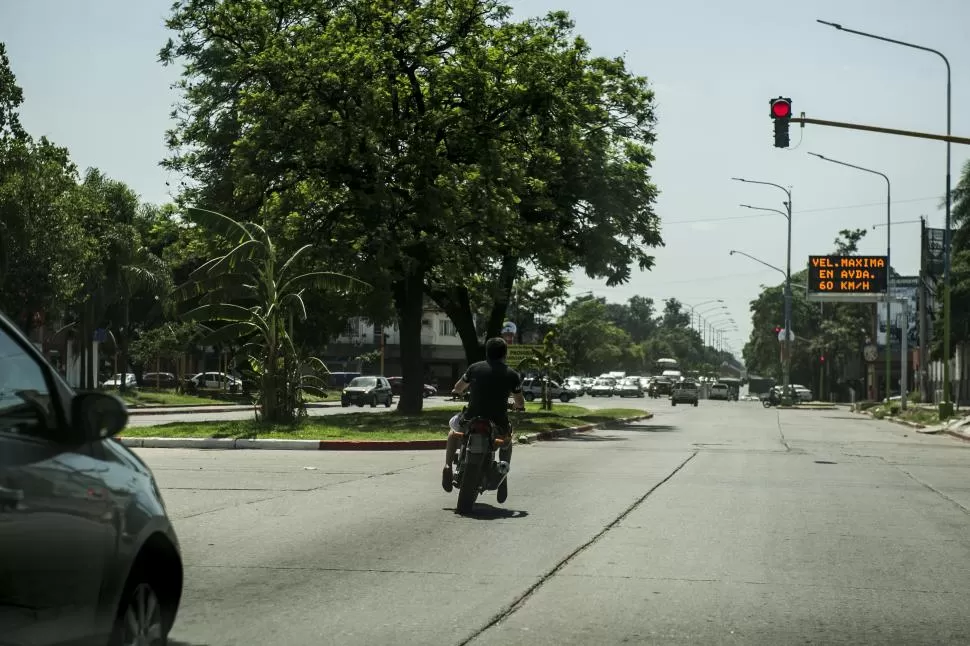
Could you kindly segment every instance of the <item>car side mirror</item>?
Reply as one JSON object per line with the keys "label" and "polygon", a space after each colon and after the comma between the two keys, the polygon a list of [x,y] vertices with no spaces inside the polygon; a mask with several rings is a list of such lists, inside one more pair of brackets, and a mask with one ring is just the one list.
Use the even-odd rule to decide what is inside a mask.
{"label": "car side mirror", "polygon": [[72,402],[72,420],[81,433],[86,442],[101,440],[112,437],[125,428],[128,420],[128,414],[126,404],[118,397],[109,393],[95,392],[87,392],[76,395]]}

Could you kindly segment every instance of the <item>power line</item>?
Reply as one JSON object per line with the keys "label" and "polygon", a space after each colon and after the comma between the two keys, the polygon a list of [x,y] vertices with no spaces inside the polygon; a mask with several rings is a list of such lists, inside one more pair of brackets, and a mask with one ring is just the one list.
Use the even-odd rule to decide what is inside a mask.
{"label": "power line", "polygon": [[[682,220],[663,220],[662,224],[673,224],[706,223],[769,217],[778,217],[773,213],[756,213],[758,214],[717,217],[719,218],[706,218]],[[831,207],[826,207],[793,211],[793,215],[811,213],[818,213],[851,209],[866,208],[886,205],[885,201],[881,202]],[[893,204],[900,204],[922,202],[932,200],[940,200],[941,198],[937,196],[932,197],[918,198],[899,200],[893,200]]]}
{"label": "power line", "polygon": [[656,286],[676,284],[680,284],[707,283],[738,278],[759,276],[763,276],[768,273],[768,269],[760,271],[734,274],[722,274],[714,276],[707,276],[699,278],[673,281],[651,282],[645,289],[633,286],[629,283],[612,287],[607,287],[603,284],[593,285],[573,285],[574,288],[580,291],[591,291],[595,293],[600,291],[611,290],[637,290],[641,292],[649,291]]}

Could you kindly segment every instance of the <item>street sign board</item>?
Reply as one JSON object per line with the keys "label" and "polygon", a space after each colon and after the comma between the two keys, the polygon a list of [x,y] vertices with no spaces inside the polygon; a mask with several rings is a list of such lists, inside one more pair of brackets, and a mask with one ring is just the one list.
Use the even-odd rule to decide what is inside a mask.
{"label": "street sign board", "polygon": [[807,289],[809,300],[876,300],[887,293],[889,267],[886,256],[857,255],[849,256],[830,255],[820,256],[809,256]]}
{"label": "street sign board", "polygon": [[[779,332],[777,337],[779,342],[784,342],[785,338],[785,330],[781,329]],[[796,336],[793,330],[788,330],[788,337],[790,341],[795,341]]]}
{"label": "street sign board", "polygon": [[542,350],[542,345],[520,344],[512,344],[508,346],[508,353],[506,358],[506,362],[509,366],[514,368],[522,361],[533,356],[532,349]]}

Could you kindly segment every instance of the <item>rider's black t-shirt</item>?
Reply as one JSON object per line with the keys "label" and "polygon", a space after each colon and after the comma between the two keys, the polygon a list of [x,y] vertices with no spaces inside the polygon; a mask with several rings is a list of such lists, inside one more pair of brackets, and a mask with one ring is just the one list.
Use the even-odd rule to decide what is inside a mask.
{"label": "rider's black t-shirt", "polygon": [[507,405],[510,394],[521,392],[522,380],[518,372],[499,361],[480,361],[469,366],[462,379],[469,383],[469,403],[465,417],[484,417],[497,424],[508,425]]}

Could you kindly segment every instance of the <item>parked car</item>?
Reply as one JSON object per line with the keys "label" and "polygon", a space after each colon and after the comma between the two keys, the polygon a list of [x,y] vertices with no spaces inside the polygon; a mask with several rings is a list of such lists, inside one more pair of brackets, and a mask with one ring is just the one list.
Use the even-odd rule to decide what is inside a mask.
{"label": "parked car", "polygon": [[113,394],[101,392],[75,393],[6,317],[0,314],[0,465],[0,642],[7,644],[142,644],[143,635],[155,635],[155,643],[164,643],[174,623],[182,596],[183,566],[179,543],[152,472],[137,455],[112,438],[126,426],[128,415],[124,402]]}
{"label": "parked car", "polygon": [[[401,395],[403,387],[403,377],[397,376],[393,376],[387,378],[391,385],[392,393],[397,396]],[[437,387],[427,384],[423,384],[423,397],[426,398],[433,396],[437,394]]]}
{"label": "parked car", "polygon": [[372,408],[383,402],[386,408],[393,404],[393,391],[390,383],[387,378],[380,376],[361,376],[353,379],[343,390],[341,396],[341,403],[344,408],[354,404],[361,407],[368,403]]}
{"label": "parked car", "polygon": [[578,397],[583,396],[586,392],[587,388],[580,377],[569,377],[564,381],[564,386],[572,392]]}
{"label": "parked car", "polygon": [[639,377],[627,377],[619,383],[615,391],[620,397],[644,397],[644,391]]}
{"label": "parked car", "polygon": [[698,387],[696,383],[692,381],[684,380],[676,384],[671,393],[670,398],[672,406],[676,406],[678,403],[691,404],[696,407],[699,401],[699,396]]}
{"label": "parked car", "polygon": [[136,376],[132,373],[128,373],[124,374],[118,373],[102,383],[100,387],[107,389],[119,389],[124,381],[124,383],[126,388],[137,388]]}
{"label": "parked car", "polygon": [[163,372],[153,372],[142,374],[142,383],[144,387],[155,388],[175,388],[178,383],[178,379],[173,373]]}
{"label": "parked car", "polygon": [[609,397],[613,397],[615,390],[615,381],[610,378],[597,378],[589,389],[588,394],[592,397],[604,396]]}
{"label": "parked car", "polygon": [[716,383],[711,386],[710,392],[708,398],[712,400],[721,400],[728,401],[730,394],[728,386],[725,384]]}
{"label": "parked car", "polygon": [[[542,380],[537,378],[525,378],[522,383],[522,390],[523,396],[526,401],[532,401],[542,397]],[[548,396],[552,399],[559,399],[565,403],[576,397],[575,393],[552,380],[546,380]]]}
{"label": "parked car", "polygon": [[193,375],[186,380],[187,390],[192,391],[200,388],[235,392],[242,388],[242,380],[237,377],[221,372],[204,372]]}
{"label": "parked car", "polygon": [[795,392],[796,395],[801,402],[808,402],[813,400],[813,395],[812,391],[808,388],[804,386],[797,384],[793,384],[791,387]]}

